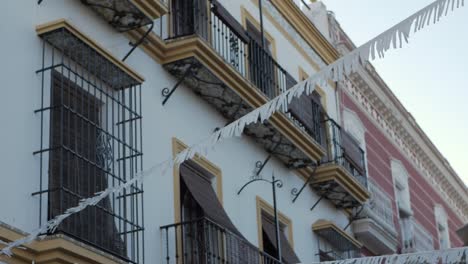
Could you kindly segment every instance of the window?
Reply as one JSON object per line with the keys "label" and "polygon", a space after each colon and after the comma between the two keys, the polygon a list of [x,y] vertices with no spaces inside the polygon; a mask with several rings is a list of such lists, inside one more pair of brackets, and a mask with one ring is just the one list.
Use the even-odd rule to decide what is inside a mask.
{"label": "window", "polygon": [[447,249],[451,247],[448,223],[448,220],[446,212],[443,206],[438,204],[439,205],[436,205],[434,209],[437,227],[438,231],[439,249]]}
{"label": "window", "polygon": [[401,162],[396,160],[392,160],[391,163],[392,176],[393,176],[395,188],[395,194],[397,205],[399,212],[400,218],[405,218],[409,217],[413,214],[411,209],[410,194],[409,186],[408,181],[408,177],[409,175],[405,168]]}
{"label": "window", "polygon": [[171,0],[172,29],[173,37],[178,37],[191,35],[196,34],[203,38],[207,40],[208,38],[209,32],[208,22],[209,24],[208,5],[207,0]]}
{"label": "window", "polygon": [[[230,263],[250,263],[261,256],[258,251],[249,244],[231,221],[221,204],[212,186],[213,175],[193,161],[187,161],[180,165],[181,193],[181,209],[182,221],[179,225],[179,229],[182,233],[181,241],[182,245],[182,250],[179,254],[185,263],[211,263],[215,261]],[[176,231],[173,235],[178,236]]]}
{"label": "window", "polygon": [[359,257],[360,249],[363,246],[356,239],[347,233],[331,221],[320,219],[315,222],[312,226],[312,229],[318,237],[318,255],[321,261],[329,261],[340,260]]}
{"label": "window", "polygon": [[345,155],[352,163],[359,173],[367,177],[367,161],[366,142],[365,137],[366,129],[359,117],[356,113],[349,109],[345,108],[343,112],[343,120],[345,132],[346,135],[343,136],[345,151]]}
{"label": "window", "polygon": [[[274,220],[274,212],[271,206],[263,200],[257,197],[257,211],[259,230],[259,239],[263,247],[263,251],[270,256],[278,260],[278,254],[276,236],[276,226]],[[292,224],[291,220],[282,214],[278,213],[280,228],[279,237],[281,249],[282,261],[287,264],[300,263],[299,259],[294,251],[292,243]]]}
{"label": "window", "polygon": [[[96,98],[80,87],[76,85],[56,71],[52,71],[52,103],[51,120],[50,143],[53,148],[61,148],[51,152],[49,162],[49,190],[59,190],[49,192],[49,218],[53,218],[62,213],[68,208],[76,206],[81,198],[92,197],[95,193],[106,189],[108,185],[105,173],[111,161],[106,155],[106,145],[99,145],[103,143],[108,143],[106,134],[100,130],[101,124],[102,103]],[[109,198],[105,198],[97,207],[89,207],[79,214],[73,215],[64,221],[60,228],[61,231],[101,246],[120,255],[125,255],[125,245],[119,234],[112,216],[113,212]]]}
{"label": "window", "polygon": [[[278,259],[277,243],[276,238],[276,228],[274,220],[271,216],[264,212],[262,212],[262,236],[263,246],[264,252]],[[286,227],[283,223],[280,223],[279,232],[279,237],[281,248],[282,261],[288,264],[296,263],[300,263],[300,261],[296,255],[289,242],[287,238]]]}
{"label": "window", "polygon": [[321,97],[319,93],[314,90],[311,95],[302,95],[298,98],[294,98],[291,102],[288,110],[293,120],[297,121],[297,124],[305,130],[312,138],[326,149],[326,135],[324,123],[323,123],[325,116],[321,102]]}
{"label": "window", "polygon": [[[46,25],[50,31],[42,30],[41,36],[44,40],[42,68],[38,71],[41,75],[41,107],[36,111],[41,121],[41,138],[38,151],[34,152],[40,159],[39,190],[32,194],[40,199],[39,224],[64,213],[67,209],[77,206],[81,199],[88,198],[105,189],[116,186],[133,179],[138,172],[142,170],[141,91],[141,79],[135,75],[124,65],[112,63],[118,60],[91,41],[66,21],[59,21],[54,25]],[[143,189],[141,183],[137,182],[123,192],[110,195],[94,206],[90,206],[64,220],[54,232],[64,234],[117,257],[128,263],[142,263],[143,255]]]}

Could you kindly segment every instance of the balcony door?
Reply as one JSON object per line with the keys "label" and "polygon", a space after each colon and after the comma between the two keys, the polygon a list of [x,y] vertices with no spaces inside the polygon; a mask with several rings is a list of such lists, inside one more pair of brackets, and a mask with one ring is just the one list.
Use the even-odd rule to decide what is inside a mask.
{"label": "balcony door", "polygon": [[208,9],[208,0],[172,0],[171,3],[172,29],[173,37],[178,37],[191,35],[195,34],[207,40],[208,40],[209,24],[210,19]]}

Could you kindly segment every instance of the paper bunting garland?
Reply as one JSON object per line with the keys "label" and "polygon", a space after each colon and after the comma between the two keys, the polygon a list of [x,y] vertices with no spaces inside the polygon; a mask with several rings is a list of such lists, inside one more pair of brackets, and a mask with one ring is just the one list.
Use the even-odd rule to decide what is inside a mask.
{"label": "paper bunting garland", "polygon": [[462,248],[457,248],[435,251],[431,251],[414,253],[408,254],[392,255],[372,257],[366,257],[354,259],[350,259],[334,261],[321,262],[311,263],[314,264],[382,264],[467,264],[468,256],[468,247],[464,247]]}

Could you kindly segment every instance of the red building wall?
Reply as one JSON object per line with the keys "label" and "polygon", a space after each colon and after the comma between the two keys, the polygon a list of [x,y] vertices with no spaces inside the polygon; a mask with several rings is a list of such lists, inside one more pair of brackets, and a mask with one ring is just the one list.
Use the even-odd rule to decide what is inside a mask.
{"label": "red building wall", "polygon": [[414,213],[414,219],[432,234],[435,248],[439,249],[438,240],[438,233],[434,211],[434,207],[437,203],[443,205],[447,213],[450,232],[451,247],[460,247],[464,245],[455,232],[455,231],[463,225],[462,221],[458,217],[450,208],[435,188],[433,188],[411,163],[382,132],[367,116],[356,104],[346,92],[341,91],[341,109],[347,108],[353,111],[357,114],[367,130],[365,135],[369,177],[383,190],[391,197],[393,204],[393,209],[396,229],[399,230],[399,226],[391,168],[391,158],[401,161],[408,172],[409,176],[408,182],[410,191],[411,201],[411,206]]}

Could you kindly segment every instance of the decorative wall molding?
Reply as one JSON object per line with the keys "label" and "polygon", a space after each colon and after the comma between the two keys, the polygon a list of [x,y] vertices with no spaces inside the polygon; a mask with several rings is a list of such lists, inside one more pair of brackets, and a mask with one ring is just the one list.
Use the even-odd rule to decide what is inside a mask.
{"label": "decorative wall molding", "polygon": [[[420,130],[412,116],[408,113],[402,113],[385,93],[389,93],[389,88],[381,84],[376,84],[372,78],[379,78],[375,70],[363,69],[359,74],[355,74],[347,81],[343,82],[344,89],[359,105],[368,115],[371,119],[397,147],[432,186],[434,186],[441,196],[454,211],[463,222],[468,222],[468,195],[459,182],[458,176],[451,173],[452,169],[447,167],[447,163],[443,163],[429,156],[431,154],[437,158],[445,160],[440,153],[428,153],[419,142],[422,142],[431,149],[432,143],[427,139],[422,137],[417,133],[415,128],[410,130],[404,123],[408,121],[410,126],[415,126]],[[441,167],[449,171],[448,175],[442,172]],[[379,92],[383,94],[376,94]]]}
{"label": "decorative wall molding", "polygon": [[301,35],[278,10],[270,0],[266,1],[263,1],[263,5],[262,8],[272,16],[274,20],[276,20],[283,30],[288,33],[307,54],[308,56],[312,58],[317,65],[321,68],[325,67],[326,63],[322,59],[317,53],[311,46]]}

